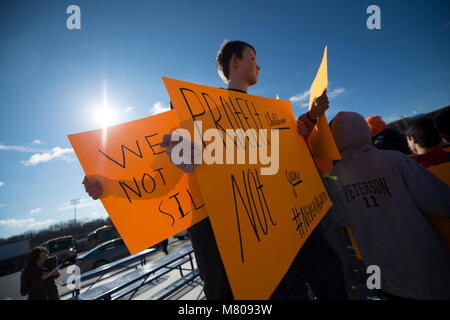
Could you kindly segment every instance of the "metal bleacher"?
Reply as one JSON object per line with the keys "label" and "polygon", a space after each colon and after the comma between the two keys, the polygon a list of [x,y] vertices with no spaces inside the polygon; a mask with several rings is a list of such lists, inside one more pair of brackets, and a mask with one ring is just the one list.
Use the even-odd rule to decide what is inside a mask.
{"label": "metal bleacher", "polygon": [[[171,271],[178,269],[181,277],[151,296],[150,299],[158,300],[165,299],[195,280],[199,277],[198,269],[194,269],[193,256],[193,249],[190,244],[178,250],[146,264],[145,257],[155,249],[147,249],[140,253],[100,267],[81,275],[81,282],[97,277],[95,281],[83,284],[82,288],[90,287],[81,293],[76,289],[68,291],[62,294],[61,297],[71,294],[70,300],[107,300],[132,299],[139,290],[144,287],[153,287],[165,281]],[[96,285],[100,280],[104,280],[113,276],[116,276],[113,281]],[[67,280],[59,284],[63,286],[67,285]],[[186,263],[190,266],[187,268],[182,268]],[[132,268],[135,270],[127,272],[122,272]],[[189,271],[185,275],[183,271]],[[137,267],[140,263],[141,267]]]}

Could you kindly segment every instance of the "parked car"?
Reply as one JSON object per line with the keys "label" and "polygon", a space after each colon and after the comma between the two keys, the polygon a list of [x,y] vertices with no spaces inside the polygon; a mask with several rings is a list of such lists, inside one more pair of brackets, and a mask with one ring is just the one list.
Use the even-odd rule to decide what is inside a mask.
{"label": "parked car", "polygon": [[99,228],[98,228],[92,232],[88,234],[88,235],[87,239],[89,248],[91,249],[99,245],[100,244],[113,239],[119,238],[120,236],[115,227],[111,226],[103,226]]}
{"label": "parked car", "polygon": [[118,238],[105,242],[98,246],[83,254],[79,255],[76,260],[76,264],[80,269],[82,273],[99,267],[103,265],[125,257],[130,255],[130,254],[122,238]]}
{"label": "parked car", "polygon": [[71,235],[55,238],[47,241],[39,245],[48,249],[50,254],[56,256],[58,259],[58,263],[63,263],[68,262],[75,263],[77,256],[77,251],[75,245],[74,240]]}

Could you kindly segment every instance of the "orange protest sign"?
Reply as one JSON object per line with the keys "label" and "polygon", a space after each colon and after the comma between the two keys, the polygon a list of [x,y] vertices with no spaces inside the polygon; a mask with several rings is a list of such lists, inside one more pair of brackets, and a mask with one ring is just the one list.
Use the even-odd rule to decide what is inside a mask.
{"label": "orange protest sign", "polygon": [[[427,214],[428,218],[445,242],[450,251],[450,218],[446,216],[443,216],[431,214]],[[443,181],[450,186],[450,162],[449,162],[427,168],[430,171]]]}
{"label": "orange protest sign", "polygon": [[149,117],[102,129],[68,135],[70,142],[89,181],[96,180],[101,181],[103,188],[102,203],[132,255],[158,243],[198,222],[207,216],[206,210],[194,176],[185,174],[170,163],[168,157],[159,145],[164,134],[169,133],[179,126],[176,116],[173,111],[169,111]]}
{"label": "orange protest sign", "polygon": [[428,170],[430,171],[439,178],[450,186],[450,162],[447,162],[442,164],[429,167]]}
{"label": "orange protest sign", "polygon": [[[327,120],[325,113],[319,117],[317,123],[309,137],[314,157],[319,159],[340,160],[341,158],[330,129]],[[328,85],[327,62],[327,47],[325,47],[323,58],[320,67],[312,84],[310,90],[309,111],[311,109],[314,99],[320,97]]]}
{"label": "orange protest sign", "polygon": [[363,260],[363,259],[358,246],[357,245],[352,233],[352,230],[350,228],[346,228],[347,233],[349,237],[351,243],[355,252],[356,256],[359,260]]}
{"label": "orange protest sign", "polygon": [[[205,203],[218,246],[235,299],[268,299],[286,272],[302,245],[332,204],[326,192],[304,140],[296,131],[296,122],[290,101],[259,97],[229,90],[208,87],[167,78],[163,80],[182,128],[186,129],[192,140],[200,149],[201,160],[194,171]],[[239,152],[244,153],[244,159],[240,158]]]}

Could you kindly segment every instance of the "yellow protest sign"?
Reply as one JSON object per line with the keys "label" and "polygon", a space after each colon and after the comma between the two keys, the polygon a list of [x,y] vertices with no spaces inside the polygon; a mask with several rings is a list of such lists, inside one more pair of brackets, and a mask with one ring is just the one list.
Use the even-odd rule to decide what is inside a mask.
{"label": "yellow protest sign", "polygon": [[[332,204],[326,192],[303,138],[297,133],[296,122],[290,101],[259,97],[234,91],[209,87],[162,77],[181,126],[200,149],[201,158],[194,172],[205,203],[218,246],[235,299],[268,299],[289,267],[302,245]],[[241,159],[240,152],[245,155]]]}
{"label": "yellow protest sign", "polygon": [[[327,119],[325,114],[324,114],[318,118],[316,125],[309,137],[314,157],[319,159],[340,160],[341,158],[330,129],[328,125]],[[327,47],[325,47],[323,58],[320,67],[312,84],[310,90],[309,111],[311,109],[314,99],[320,97],[328,85],[327,62]]]}
{"label": "yellow protest sign", "polygon": [[194,176],[184,174],[170,163],[168,157],[159,145],[164,134],[169,133],[179,126],[176,115],[173,111],[169,111],[149,117],[102,129],[68,135],[70,142],[89,181],[98,180],[103,184],[103,190],[102,203],[128,248],[131,254],[139,252],[189,227],[207,216],[206,209],[197,185]]}

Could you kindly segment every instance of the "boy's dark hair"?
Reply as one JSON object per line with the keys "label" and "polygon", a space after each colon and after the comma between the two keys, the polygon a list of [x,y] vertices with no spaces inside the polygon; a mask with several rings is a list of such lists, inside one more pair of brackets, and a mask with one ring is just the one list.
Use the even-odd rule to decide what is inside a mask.
{"label": "boy's dark hair", "polygon": [[256,50],[249,44],[245,42],[241,41],[235,41],[225,40],[221,46],[217,54],[216,61],[216,66],[219,74],[222,79],[226,82],[229,77],[229,63],[233,53],[240,59],[244,58],[242,54],[246,47],[250,47],[256,54]]}
{"label": "boy's dark hair", "polygon": [[429,118],[421,118],[414,121],[406,128],[405,133],[406,137],[413,137],[418,145],[423,148],[430,148],[435,147],[440,143],[441,139],[439,134],[434,125],[434,121]]}
{"label": "boy's dark hair", "polygon": [[439,133],[450,135],[450,107],[447,107],[446,109],[442,111],[437,115],[435,116],[434,123],[436,128]]}

